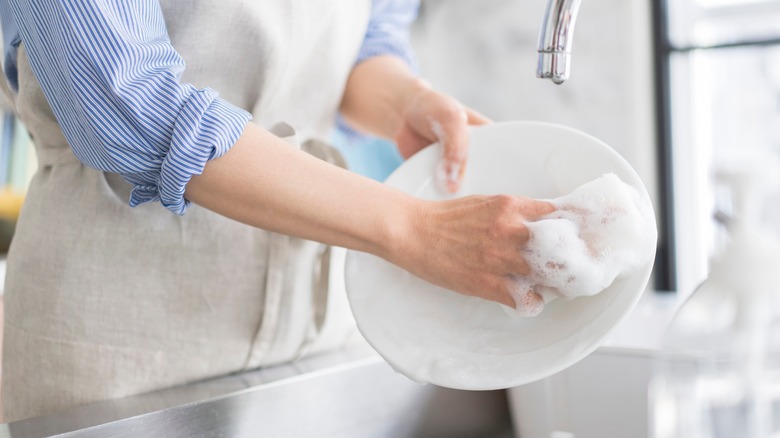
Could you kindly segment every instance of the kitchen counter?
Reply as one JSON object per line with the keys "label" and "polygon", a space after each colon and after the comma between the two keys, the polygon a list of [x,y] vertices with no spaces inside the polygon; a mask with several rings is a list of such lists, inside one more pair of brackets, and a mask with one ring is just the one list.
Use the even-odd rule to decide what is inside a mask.
{"label": "kitchen counter", "polygon": [[305,359],[292,364],[253,371],[148,394],[89,405],[53,415],[0,425],[0,438],[27,438],[51,436],[80,437],[258,437],[311,437],[315,436],[364,437],[512,437],[512,427],[504,391],[459,391],[417,384],[396,373],[368,347],[361,342],[337,352]]}
{"label": "kitchen counter", "polygon": [[614,329],[609,337],[599,349],[599,351],[609,351],[616,350],[649,353],[657,351],[662,347],[663,337],[676,312],[688,297],[688,295],[678,293],[666,292],[647,291],[643,295],[631,313]]}

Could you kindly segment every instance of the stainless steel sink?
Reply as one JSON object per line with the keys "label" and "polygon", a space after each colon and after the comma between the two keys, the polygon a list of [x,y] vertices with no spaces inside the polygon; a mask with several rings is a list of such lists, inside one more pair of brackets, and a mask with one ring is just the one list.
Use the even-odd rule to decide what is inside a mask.
{"label": "stainless steel sink", "polygon": [[504,391],[458,391],[427,385],[419,385],[396,373],[369,348],[361,344],[333,353],[305,359],[292,364],[239,374],[142,395],[85,406],[69,411],[0,426],[0,438],[61,436],[74,437],[391,437],[512,437],[512,427]]}

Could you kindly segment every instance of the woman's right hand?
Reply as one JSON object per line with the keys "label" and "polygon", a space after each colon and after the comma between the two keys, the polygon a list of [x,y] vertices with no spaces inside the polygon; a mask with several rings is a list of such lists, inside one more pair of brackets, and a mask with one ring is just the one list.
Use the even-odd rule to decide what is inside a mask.
{"label": "woman's right hand", "polygon": [[387,259],[422,279],[462,294],[491,300],[515,308],[514,296],[520,296],[532,300],[543,300],[535,291],[521,290],[522,284],[517,278],[529,274],[529,268],[521,253],[530,236],[525,224],[555,210],[550,203],[533,199],[506,195],[472,196],[446,201],[421,201],[415,204],[409,217],[410,223],[404,236]]}

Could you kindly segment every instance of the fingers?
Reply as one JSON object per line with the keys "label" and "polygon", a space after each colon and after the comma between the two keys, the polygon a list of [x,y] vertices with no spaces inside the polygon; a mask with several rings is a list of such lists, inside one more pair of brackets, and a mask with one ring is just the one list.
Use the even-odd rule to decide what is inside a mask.
{"label": "fingers", "polygon": [[465,169],[469,146],[468,115],[456,102],[452,101],[449,108],[444,109],[438,118],[432,118],[430,122],[432,131],[436,136],[443,147],[443,156],[437,168],[436,174],[437,182],[440,188],[449,193],[456,193],[459,189]]}
{"label": "fingers", "polygon": [[514,301],[514,307],[521,316],[532,317],[539,315],[544,308],[545,302],[542,296],[534,291],[533,289],[519,283],[511,294]]}
{"label": "fingers", "polygon": [[426,225],[418,235],[424,242],[417,248],[425,248],[423,257],[414,257],[414,262],[409,267],[411,272],[421,272],[423,278],[458,292],[498,302],[512,308],[517,308],[521,315],[533,316],[541,312],[544,305],[544,295],[537,289],[536,262],[531,252],[526,250],[534,229],[528,217],[536,217],[554,210],[554,206],[548,202],[508,195],[473,195],[462,198],[424,203],[431,209],[425,215],[429,220],[417,221]]}
{"label": "fingers", "polygon": [[556,207],[552,204],[546,201],[528,198],[524,198],[524,204],[522,210],[525,218],[532,221],[555,211]]}
{"label": "fingers", "polygon": [[513,294],[513,298],[515,299],[515,309],[521,316],[535,316],[541,313],[544,308],[544,298],[540,295],[532,290],[526,290],[517,294],[518,295]]}
{"label": "fingers", "polygon": [[482,114],[470,108],[464,108],[467,115],[467,121],[468,125],[479,126],[493,123],[491,120]]}
{"label": "fingers", "polygon": [[447,193],[455,193],[460,189],[462,178],[465,172],[468,155],[470,125],[481,125],[492,123],[488,118],[474,110],[465,107],[452,97],[428,88],[420,91],[410,100],[403,114],[403,121],[395,136],[399,151],[404,158],[408,158],[419,150],[432,143],[436,142],[442,145],[443,153],[435,173],[435,180],[440,190]]}
{"label": "fingers", "polygon": [[424,136],[411,129],[405,128],[401,130],[396,138],[396,142],[398,150],[404,161],[433,142]]}

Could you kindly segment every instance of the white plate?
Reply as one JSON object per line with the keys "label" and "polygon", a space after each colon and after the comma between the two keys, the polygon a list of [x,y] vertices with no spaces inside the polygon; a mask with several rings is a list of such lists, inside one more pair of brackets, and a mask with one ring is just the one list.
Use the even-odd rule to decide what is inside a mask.
{"label": "white plate", "polygon": [[[596,296],[550,302],[536,318],[518,318],[499,304],[450,292],[419,279],[377,257],[350,250],[346,264],[346,284],[350,303],[360,330],[369,343],[398,371],[417,381],[458,389],[483,390],[513,387],[547,377],[572,365],[596,349],[609,333],[632,309],[646,287],[652,268],[652,262],[616,282]],[[511,122],[473,129],[467,170],[461,195],[502,193],[540,198],[555,198],[610,171],[636,189],[650,202],[646,189],[629,164],[603,142],[573,129],[539,122]],[[445,199],[434,185],[433,173],[441,153],[437,145],[423,150],[407,161],[388,178],[387,184],[424,199]]]}

